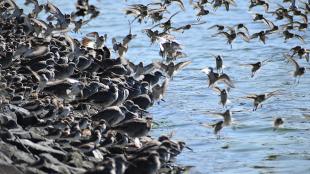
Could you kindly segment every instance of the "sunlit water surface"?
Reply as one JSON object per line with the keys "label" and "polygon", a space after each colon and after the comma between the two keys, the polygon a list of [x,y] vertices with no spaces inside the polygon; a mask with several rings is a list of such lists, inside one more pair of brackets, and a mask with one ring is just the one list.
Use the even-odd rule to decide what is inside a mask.
{"label": "sunlit water surface", "polygon": [[[177,159],[177,163],[185,165],[195,166],[190,173],[304,173],[310,172],[310,136],[309,132],[310,126],[310,89],[310,82],[309,73],[305,74],[298,85],[294,85],[294,80],[292,76],[293,66],[283,61],[282,54],[288,51],[292,47],[300,44],[309,48],[309,30],[299,33],[305,36],[304,45],[297,40],[289,40],[286,44],[281,34],[274,34],[269,36],[265,45],[257,40],[251,40],[250,44],[238,39],[233,43],[232,50],[223,37],[211,37],[217,31],[206,29],[215,24],[232,25],[239,23],[244,23],[252,33],[268,28],[262,23],[252,23],[252,15],[248,10],[248,1],[238,0],[237,7],[232,7],[228,13],[221,8],[216,11],[211,10],[213,14],[203,17],[200,21],[207,21],[204,25],[194,26],[191,30],[176,34],[177,38],[184,46],[184,51],[188,56],[180,61],[191,60],[191,64],[177,74],[170,83],[164,102],[149,109],[160,126],[152,130],[151,135],[156,137],[162,134],[168,134],[173,132],[173,139],[185,141],[194,151],[185,150]],[[223,107],[218,104],[219,96],[207,86],[207,76],[201,72],[202,67],[215,66],[215,61],[211,54],[223,54],[225,67],[224,72],[230,75],[234,81],[236,88],[230,91],[228,108],[236,112],[233,116],[234,122],[232,126],[224,128],[221,133],[221,139],[217,140],[212,129],[202,126],[202,124],[211,124],[222,119],[206,112],[224,112]],[[81,33],[71,35],[81,39],[88,32],[98,31],[101,35],[107,33],[109,38],[108,46],[111,47],[111,38],[115,37],[120,41],[128,32],[128,21],[134,18],[124,15],[123,9],[129,4],[140,3],[144,1],[102,1],[89,1],[100,9],[101,15],[82,28]],[[130,44],[127,58],[136,63],[142,61],[146,63],[161,59],[158,53],[160,47],[156,44],[151,46],[148,38],[142,33],[142,29],[153,26],[151,23],[143,24],[134,23],[132,27],[133,31],[138,36]],[[260,108],[256,112],[252,112],[252,101],[241,98],[249,94],[269,92],[278,89],[284,90],[283,94],[270,99]],[[173,18],[173,25],[179,26],[196,21],[195,12],[186,1],[186,12],[181,13]],[[252,63],[272,57],[274,58],[258,72],[255,78],[250,78],[250,68],[239,66],[243,63]],[[50,0],[64,12],[70,13],[75,7],[73,1]],[[285,121],[284,128],[273,132],[272,123],[276,117],[282,117]],[[310,68],[310,66],[305,60],[298,60],[300,64]],[[263,9],[258,7],[251,10],[263,13]],[[274,21],[274,17],[267,15],[268,18]],[[284,20],[279,22],[275,24],[283,24]],[[179,6],[173,5],[174,10]]]}

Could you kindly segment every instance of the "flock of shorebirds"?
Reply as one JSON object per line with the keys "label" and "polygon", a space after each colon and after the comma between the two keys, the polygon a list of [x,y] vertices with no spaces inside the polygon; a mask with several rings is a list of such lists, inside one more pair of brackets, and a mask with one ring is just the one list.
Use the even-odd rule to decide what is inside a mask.
{"label": "flock of shorebirds", "polygon": [[[189,29],[194,25],[201,25],[207,23],[200,20],[205,16],[213,13],[208,10],[209,6],[215,10],[223,6],[228,12],[231,6],[236,6],[235,0],[201,0],[195,1],[191,0],[190,3],[196,12],[197,21],[183,26],[174,26],[172,18],[185,9],[183,1],[179,0],[168,0],[161,3],[150,3],[146,5],[140,4],[130,5],[125,11],[126,15],[131,15],[135,17],[133,21],[138,20],[139,23],[150,21],[156,25],[144,31],[151,40],[151,44],[158,40],[162,52],[165,48],[164,45],[169,45],[171,53],[165,56],[160,52],[167,62],[185,57],[185,53],[181,52],[181,45],[172,34],[174,32],[183,32]],[[305,43],[303,36],[299,34],[307,32],[308,26],[309,1],[307,2],[292,0],[284,0],[283,3],[289,3],[288,8],[280,4],[276,4],[277,8],[273,11],[270,11],[270,6],[268,2],[264,0],[251,0],[249,6],[249,10],[263,8],[265,13],[274,16],[277,21],[285,21],[278,25],[270,19],[266,18],[266,15],[261,13],[252,13],[253,18],[253,22],[260,22],[265,24],[267,29],[251,34],[247,26],[242,23],[238,23],[232,26],[226,26],[219,24],[213,25],[208,28],[210,30],[216,30],[216,33],[212,35],[213,37],[222,36],[227,39],[227,43],[232,48],[233,42],[239,37],[244,41],[249,42],[254,39],[258,39],[265,45],[269,35],[279,35],[283,37],[285,42],[290,39],[298,39],[303,43]],[[222,55],[213,55],[216,64],[215,68],[209,67],[202,69],[202,72],[206,73],[208,77],[209,83],[208,87],[220,94],[220,103],[225,108],[228,101],[228,93],[235,86],[230,76],[223,72],[224,64]],[[295,69],[293,75],[296,79],[294,83],[298,84],[301,76],[303,76],[307,68],[300,65],[295,58],[305,59],[309,63],[309,57],[310,49],[299,46],[295,46],[289,50],[289,53],[283,54],[284,59],[292,63]],[[223,112],[207,112],[210,114],[221,115],[224,119],[212,125],[206,125],[214,128],[214,132],[219,138],[219,133],[222,128],[231,124],[232,120],[232,112],[228,109]],[[244,97],[244,98],[253,100],[254,105],[253,112],[260,106],[261,107],[263,102],[273,96],[281,94],[280,89],[262,94],[255,94]],[[253,78],[258,70],[272,60],[272,57],[261,61],[239,65],[251,67],[251,77]],[[180,6],[180,11],[175,12],[163,22],[165,12],[168,12],[167,4],[174,3]],[[284,123],[283,119],[279,117],[274,120],[274,128],[276,129]],[[227,89],[221,89],[216,85],[222,82],[227,86]],[[179,62],[180,66],[189,64],[191,62],[187,61],[185,62]],[[155,28],[163,29],[161,31],[155,29]]]}
{"label": "flock of shorebirds", "polygon": [[[169,83],[176,73],[191,63],[191,61],[175,62],[180,58],[186,57],[181,45],[172,33],[186,31],[197,25],[206,24],[202,20],[205,16],[212,13],[206,7],[211,7],[215,10],[222,7],[229,11],[232,6],[236,6],[234,0],[209,0],[189,1],[197,13],[197,21],[183,26],[175,26],[171,19],[186,9],[182,0],[167,0],[146,4],[133,4],[124,9],[125,14],[133,16],[133,20],[129,22],[129,32],[121,42],[112,37],[112,49],[107,47],[108,36],[95,32],[89,33],[80,41],[70,36],[69,32],[80,32],[81,28],[100,14],[96,6],[89,4],[88,0],[78,0],[76,4],[76,11],[69,14],[65,14],[49,1],[40,5],[37,0],[26,0],[25,5],[34,7],[27,15],[13,0],[2,0],[0,4],[0,81],[1,85],[0,94],[1,109],[3,113],[11,111],[19,114],[16,120],[8,119],[0,128],[4,130],[17,129],[27,131],[34,127],[40,130],[41,135],[57,144],[58,148],[67,153],[78,150],[83,154],[83,159],[93,162],[93,168],[83,168],[84,173],[98,173],[155,174],[164,168],[165,172],[181,172],[182,168],[173,165],[171,161],[185,148],[191,149],[183,142],[170,140],[172,135],[163,135],[156,140],[147,136],[154,122],[151,115],[147,110],[151,105],[163,101]],[[237,24],[233,26],[214,25],[209,28],[218,30],[213,36],[224,36],[231,47],[234,40],[239,36],[246,42],[256,38],[265,43],[268,35],[281,32],[285,40],[296,38],[304,42],[303,37],[294,33],[295,29],[301,32],[307,29],[309,8],[309,2],[296,4],[295,0],[285,0],[292,4],[287,8],[280,5],[275,11],[271,12],[267,1],[261,0],[251,0],[249,9],[263,7],[266,13],[270,13],[275,16],[277,20],[284,20],[289,22],[278,26],[261,14],[255,14],[252,21],[262,21],[267,25],[268,29],[251,35],[245,24]],[[151,44],[159,43],[159,54],[163,60],[144,65],[142,61],[136,65],[126,57],[130,42],[137,36],[131,32],[131,26],[135,21],[141,23],[150,21],[155,26],[142,30],[150,39]],[[223,58],[219,55],[215,55],[216,64],[215,68],[208,67],[202,70],[208,75],[209,87],[216,91],[220,94],[220,103],[225,109],[228,99],[228,91],[235,87],[231,78],[223,70]],[[290,50],[290,54],[284,54],[284,58],[295,66],[294,76],[298,83],[306,68],[299,65],[295,57],[304,58],[309,62],[309,49],[296,46]],[[251,95],[245,97],[254,101],[254,110],[261,106],[263,102],[274,95],[278,95],[280,91],[273,91],[268,93]],[[211,113],[222,115],[224,119],[212,125],[217,136],[222,128],[231,124],[231,112],[228,108],[224,113]],[[241,66],[252,66],[251,78],[269,59]],[[181,9],[166,19],[165,14],[169,14],[168,8],[173,4],[177,4]],[[274,123],[275,129],[283,124],[283,119],[277,118]],[[227,88],[222,89],[216,85],[223,81]],[[40,170],[46,170],[45,166],[32,164]],[[14,134],[9,139],[17,138]],[[111,58],[115,54],[117,58]]]}

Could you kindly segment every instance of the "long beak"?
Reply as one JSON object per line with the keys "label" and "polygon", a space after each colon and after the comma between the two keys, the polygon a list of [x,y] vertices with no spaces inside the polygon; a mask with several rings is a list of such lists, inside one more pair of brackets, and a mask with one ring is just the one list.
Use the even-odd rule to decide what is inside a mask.
{"label": "long beak", "polygon": [[193,152],[193,149],[188,146],[185,146],[185,148]]}

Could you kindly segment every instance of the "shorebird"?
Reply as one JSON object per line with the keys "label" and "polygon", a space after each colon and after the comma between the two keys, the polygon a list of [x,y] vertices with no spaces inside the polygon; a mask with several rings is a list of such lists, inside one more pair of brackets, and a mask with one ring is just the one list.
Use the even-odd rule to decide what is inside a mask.
{"label": "shorebird", "polygon": [[0,61],[1,69],[5,69],[9,67],[13,64],[13,58],[14,58],[12,50],[7,50],[4,55],[0,55]]}
{"label": "shorebird", "polygon": [[216,68],[218,73],[221,73],[219,72],[223,73],[223,67],[224,69],[223,64],[223,60],[222,56],[218,55],[216,56],[212,56],[215,58],[216,62]]}
{"label": "shorebird", "polygon": [[54,66],[55,72],[54,70],[55,74],[55,79],[60,80],[70,77],[74,72],[75,67],[76,69],[76,64],[73,62],[71,62],[67,64],[55,64]]}
{"label": "shorebird", "polygon": [[284,57],[290,62],[294,65],[295,69],[293,75],[295,78],[295,83],[297,82],[298,85],[301,76],[305,74],[306,70],[305,67],[301,67],[297,62],[297,61],[293,59],[290,55],[284,54]]}
{"label": "shorebird", "polygon": [[285,42],[289,39],[296,38],[303,42],[304,43],[305,42],[303,37],[297,34],[292,33],[287,30],[284,30],[283,33],[284,38],[285,36],[284,41]]}
{"label": "shorebird", "polygon": [[275,11],[271,12],[266,12],[268,13],[272,13],[270,14],[275,15],[277,20],[281,20],[285,18],[289,20],[289,22],[292,22],[293,20],[293,16],[289,14],[289,10],[287,9],[283,6],[279,4],[278,5],[277,3],[278,7]]}
{"label": "shorebird", "polygon": [[275,119],[273,123],[273,127],[275,127],[273,129],[274,131],[278,129],[278,128],[284,124],[284,120],[280,117],[279,117]]}
{"label": "shorebird", "polygon": [[214,133],[217,137],[217,139],[220,139],[220,131],[223,127],[224,122],[222,121],[223,120],[219,121],[217,123],[209,125],[214,128]]}
{"label": "shorebird", "polygon": [[262,21],[263,22],[272,29],[274,25],[275,24],[271,23],[273,22],[265,18],[262,14],[256,13],[255,12],[253,19],[253,21]]}
{"label": "shorebird", "polygon": [[95,93],[84,99],[82,99],[70,102],[73,104],[82,103],[98,106],[99,108],[103,108],[111,106],[117,99],[118,97],[118,90],[117,86],[113,84],[114,85],[110,85],[108,90],[104,89],[101,90]]}
{"label": "shorebird", "polygon": [[153,87],[152,88],[152,93],[151,98],[152,96],[152,101],[155,102],[157,101],[158,103],[162,100],[164,101],[163,99],[165,94],[168,87],[169,81],[168,77],[167,79],[165,79],[163,83],[162,84],[162,85],[157,84]]}
{"label": "shorebird", "polygon": [[51,13],[53,17],[57,19],[57,27],[58,25],[60,29],[67,29],[71,21],[70,19],[70,15],[63,14],[57,7],[48,1],[47,2],[44,8],[45,8],[45,11]]}
{"label": "shorebird", "polygon": [[161,146],[163,146],[167,148],[170,152],[171,157],[173,158],[180,154],[183,150],[185,148],[186,148],[191,151],[193,151],[194,150],[187,146],[186,147],[186,143],[182,141],[175,141],[171,140],[168,136],[163,135],[158,138],[159,143],[160,141],[161,143],[160,147]]}
{"label": "shorebird", "polygon": [[162,76],[163,78],[164,76],[160,71],[156,71],[154,74],[148,73],[150,74],[145,74],[143,79],[141,80],[148,82],[151,87],[157,84]]}
{"label": "shorebird", "polygon": [[252,67],[251,72],[251,77],[253,78],[255,74],[261,67],[267,63],[270,59],[268,58],[269,59],[265,59],[265,60],[254,63],[245,64],[241,64],[241,66],[250,66]]}
{"label": "shorebird", "polygon": [[135,174],[139,173],[148,174],[156,174],[160,168],[161,164],[160,162],[159,155],[157,152],[150,152],[148,156],[142,156],[130,161],[131,164],[132,162],[132,165],[129,165],[125,173],[126,174]]}
{"label": "shorebird", "polygon": [[262,0],[251,0],[250,3],[249,10],[250,10],[254,7],[259,6],[263,6],[265,10],[265,12],[268,12],[269,8],[269,5],[266,1]]}
{"label": "shorebird", "polygon": [[310,59],[310,50],[305,48],[303,48],[300,46],[296,46],[292,48],[291,48],[290,52],[291,51],[293,52],[291,56],[292,57],[296,54],[298,55],[301,60],[302,57],[306,57],[305,58],[308,63]]}
{"label": "shorebird", "polygon": [[229,31],[225,32],[227,31],[221,31],[213,35],[214,36],[222,35],[226,37],[227,41],[227,42],[230,46],[232,49],[232,45],[233,41],[238,37],[236,36],[240,36],[244,41],[249,42],[250,40],[249,36],[245,33],[241,31],[238,31],[238,32],[234,29],[230,27],[227,27]]}
{"label": "shorebird", "polygon": [[222,116],[224,120],[223,124],[224,126],[228,126],[231,125],[232,121],[232,112],[228,109],[224,112],[206,112],[209,114],[213,114]]}
{"label": "shorebird", "polygon": [[250,40],[251,39],[259,38],[260,41],[263,42],[264,45],[266,42],[267,36],[266,35],[270,34],[266,32],[268,31],[261,31],[256,33],[255,33],[250,36]]}
{"label": "shorebird", "polygon": [[109,107],[107,107],[103,110],[99,112],[91,117],[93,120],[98,121],[103,119],[104,120],[108,123],[109,126],[113,126],[118,124],[119,123],[123,120],[125,119],[125,112],[126,108],[125,107],[111,106]]}
{"label": "shorebird", "polygon": [[171,31],[179,31],[183,33],[184,33],[185,30],[187,30],[191,29],[193,25],[201,25],[207,23],[205,22],[197,22],[199,23],[195,23],[187,24],[183,26],[175,28],[173,27],[172,26]]}
{"label": "shorebird", "polygon": [[234,0],[215,0],[211,3],[213,3],[213,7],[215,10],[223,5],[225,6],[226,11],[229,11],[230,7],[230,5],[236,6],[234,5],[236,5]]}
{"label": "shorebird", "polygon": [[173,62],[171,62],[167,65],[161,62],[156,62],[154,63],[155,67],[156,67],[162,70],[166,73],[169,78],[171,78],[179,71],[183,68],[191,63],[191,61],[186,61],[184,62],[180,62],[176,64]]}
{"label": "shorebird", "polygon": [[247,27],[242,23],[240,23],[233,26],[236,27],[237,30],[241,30],[242,32],[242,29],[247,33],[245,34],[249,35],[249,31]]}
{"label": "shorebird", "polygon": [[71,21],[75,26],[73,29],[74,32],[76,33],[80,32],[81,27],[84,25],[85,25],[90,22],[90,19],[86,20],[80,19],[77,21]]}
{"label": "shorebird", "polygon": [[127,133],[128,135],[129,136],[134,138],[137,137],[142,137],[147,135],[151,128],[152,124],[152,118],[148,118],[148,117],[144,119],[132,119],[119,124],[120,125],[112,126],[111,129],[114,130],[118,132]]}
{"label": "shorebird", "polygon": [[213,72],[213,68],[212,67],[208,67],[201,70],[201,71],[207,74],[209,83],[208,87],[212,87],[218,82],[224,82],[228,87],[233,88],[235,87],[232,81],[228,75],[224,73],[220,75],[220,74]]}
{"label": "shorebird", "polygon": [[87,153],[92,151],[98,147],[96,146],[99,146],[101,139],[102,141],[102,136],[100,132],[101,131],[96,130],[94,134],[94,138],[90,140],[91,141],[84,144],[79,145],[78,147],[83,153]]}
{"label": "shorebird", "polygon": [[74,16],[80,16],[84,17],[85,16],[90,15],[90,19],[96,18],[99,15],[100,11],[98,11],[96,7],[94,5],[90,5],[88,2],[88,0],[78,0],[76,6],[77,11],[74,14]]}
{"label": "shorebird", "polygon": [[220,100],[219,104],[220,104],[224,105],[222,106],[225,107],[228,101],[228,97],[227,90],[226,89],[222,89],[222,90],[218,87],[213,87],[212,89],[220,94]]}
{"label": "shorebird", "polygon": [[224,31],[225,27],[224,25],[220,25],[216,24],[217,25],[214,25],[208,28],[208,29],[212,29],[215,28],[219,31]]}
{"label": "shorebird", "polygon": [[100,36],[98,32],[92,32],[85,35],[88,37],[84,37],[82,40],[82,45],[86,47],[95,48],[93,49],[98,49],[102,48],[107,40],[107,34],[104,34],[104,36]]}
{"label": "shorebird", "polygon": [[183,1],[184,0],[164,0],[164,5],[168,5],[168,7],[171,3],[175,2],[174,3],[178,4],[180,8],[184,11],[185,11],[185,7]]}
{"label": "shorebird", "polygon": [[164,29],[166,31],[167,29],[167,31],[172,28],[171,24],[172,25],[171,19],[175,16],[181,12],[179,11],[177,12],[176,12],[169,17],[168,20],[167,20],[164,22],[158,24],[152,27],[153,28],[157,26],[159,26],[159,27]]}
{"label": "shorebird", "polygon": [[255,100],[254,101],[254,106],[253,111],[256,111],[259,105],[260,106],[262,107],[262,102],[266,101],[266,100],[275,95],[278,95],[279,90],[276,90],[274,91],[262,94],[255,94],[249,95],[244,98],[249,99]]}

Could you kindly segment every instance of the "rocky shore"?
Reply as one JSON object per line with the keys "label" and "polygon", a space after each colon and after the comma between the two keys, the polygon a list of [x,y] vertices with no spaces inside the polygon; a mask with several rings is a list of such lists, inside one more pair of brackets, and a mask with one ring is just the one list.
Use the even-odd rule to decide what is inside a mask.
{"label": "rocky shore", "polygon": [[[170,140],[169,136],[164,135],[157,138],[150,137],[148,133],[155,123],[153,116],[146,110],[153,105],[162,100],[170,79],[175,72],[191,62],[186,62],[165,64],[161,62],[152,63],[148,65],[141,63],[135,64],[125,57],[130,42],[135,36],[130,32],[120,43],[113,39],[113,48],[109,48],[104,44],[108,36],[101,36],[96,32],[89,33],[80,41],[70,36],[70,26],[74,25],[73,31],[77,32],[86,20],[77,18],[84,15],[88,15],[90,20],[99,15],[99,11],[87,4],[88,10],[79,7],[76,12],[70,15],[62,13],[58,8],[51,3],[40,4],[36,1],[25,1],[34,7],[31,13],[25,14],[22,8],[16,5],[13,0],[0,1],[0,63],[1,67],[0,88],[0,174],[36,173],[83,173],[132,174],[181,173],[183,169],[173,163],[174,159],[186,146],[184,142]],[[166,58],[172,60],[181,54],[179,44],[168,39],[161,42],[161,54]],[[38,18],[39,13],[47,14],[47,19]],[[112,57],[111,51],[115,51],[118,56]]]}

